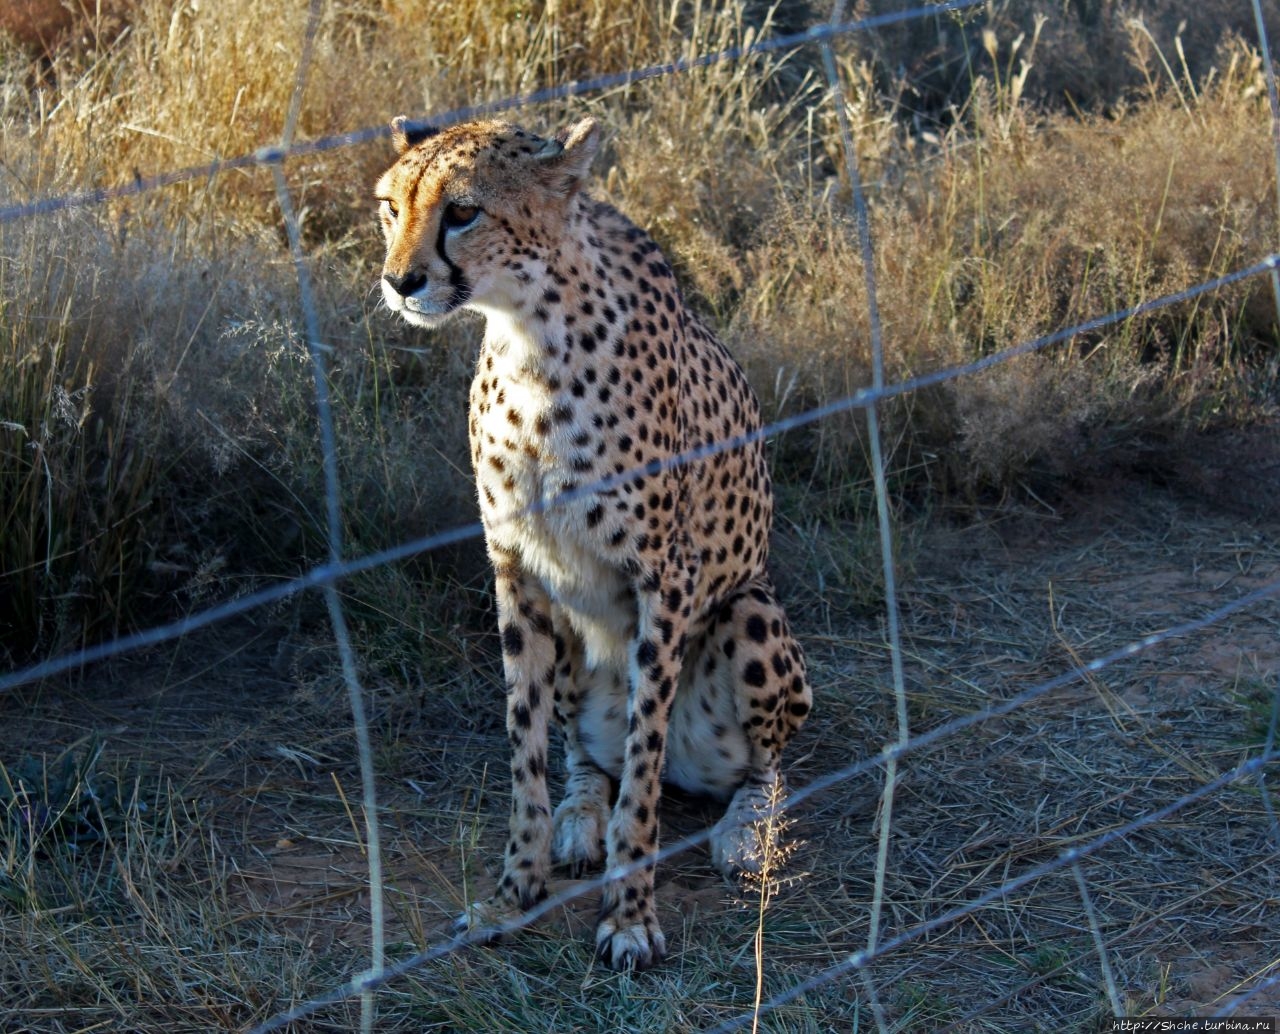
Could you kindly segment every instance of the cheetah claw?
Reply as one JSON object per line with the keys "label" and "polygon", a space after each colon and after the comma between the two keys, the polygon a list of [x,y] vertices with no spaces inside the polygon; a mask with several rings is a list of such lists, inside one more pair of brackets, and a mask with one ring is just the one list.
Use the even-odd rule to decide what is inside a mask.
{"label": "cheetah claw", "polygon": [[645,970],[664,959],[666,952],[665,937],[655,923],[651,928],[641,924],[620,926],[607,917],[598,925],[596,939],[596,955],[615,970]]}
{"label": "cheetah claw", "polygon": [[753,827],[734,820],[727,814],[711,831],[710,845],[713,864],[727,878],[732,879],[744,873],[757,874],[761,871],[763,853],[759,837]]}
{"label": "cheetah claw", "polygon": [[501,941],[505,935],[500,926],[507,921],[515,918],[521,913],[496,897],[484,901],[472,902],[451,924],[454,935],[470,934],[476,942],[486,944],[495,944]]}

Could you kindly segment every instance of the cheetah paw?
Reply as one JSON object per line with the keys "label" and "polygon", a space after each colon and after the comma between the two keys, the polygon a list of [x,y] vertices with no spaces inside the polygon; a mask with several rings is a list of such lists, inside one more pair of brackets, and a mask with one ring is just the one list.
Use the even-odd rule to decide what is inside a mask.
{"label": "cheetah paw", "polygon": [[492,944],[501,941],[504,935],[503,926],[517,919],[523,913],[520,909],[495,896],[485,900],[471,903],[453,922],[452,927],[455,934],[472,934],[479,943]]}
{"label": "cheetah paw", "polygon": [[758,874],[763,867],[763,852],[760,839],[753,824],[743,824],[740,818],[732,815],[727,815],[711,830],[710,845],[713,864],[725,876],[732,879],[743,873]]}
{"label": "cheetah paw", "polygon": [[647,923],[637,923],[622,925],[609,918],[604,918],[598,925],[596,937],[596,952],[598,957],[615,970],[645,970],[662,960],[667,952],[665,939],[654,918]]}
{"label": "cheetah paw", "polygon": [[769,816],[780,800],[779,792],[770,784],[745,784],[736,792],[724,815],[711,831],[710,844],[713,863],[729,879],[743,873],[758,874],[763,869],[767,846],[761,838],[769,835]]}
{"label": "cheetah paw", "polygon": [[564,799],[554,813],[553,856],[557,862],[568,866],[572,875],[577,876],[588,866],[598,864],[604,860],[604,838],[608,820],[607,810],[602,802],[580,796]]}

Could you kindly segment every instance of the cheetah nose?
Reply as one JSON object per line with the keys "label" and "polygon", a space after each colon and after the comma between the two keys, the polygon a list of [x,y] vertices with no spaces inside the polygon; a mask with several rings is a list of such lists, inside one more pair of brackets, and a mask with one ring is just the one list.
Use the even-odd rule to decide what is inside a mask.
{"label": "cheetah nose", "polygon": [[404,298],[414,294],[426,285],[427,279],[426,274],[419,270],[411,270],[402,274],[384,273],[383,280]]}

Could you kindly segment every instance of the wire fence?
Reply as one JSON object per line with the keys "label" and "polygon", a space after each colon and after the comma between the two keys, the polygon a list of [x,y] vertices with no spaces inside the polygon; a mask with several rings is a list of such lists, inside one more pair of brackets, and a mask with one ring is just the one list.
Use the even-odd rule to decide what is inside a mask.
{"label": "wire fence", "polygon": [[[1006,698],[915,735],[908,721],[889,490],[877,407],[883,402],[976,373],[1255,277],[1271,277],[1280,311],[1280,252],[1220,277],[1093,318],[960,365],[938,369],[891,385],[885,382],[883,332],[878,303],[871,221],[831,42],[869,29],[981,6],[986,0],[957,0],[855,20],[845,20],[843,0],[837,0],[828,20],[807,30],[688,59],[583,80],[432,116],[418,125],[443,126],[477,116],[578,96],[772,51],[809,46],[819,47],[840,132],[865,278],[873,358],[872,384],[843,397],[765,426],[755,433],[714,442],[577,488],[513,516],[513,520],[623,484],[850,411],[861,410],[866,417],[875,491],[895,718],[894,738],[875,755],[828,773],[791,792],[780,808],[787,810],[861,776],[882,775],[874,890],[866,947],[713,1028],[716,1032],[740,1029],[816,988],[852,974],[860,975],[879,1031],[891,1029],[869,965],[1055,873],[1068,873],[1074,882],[1110,1005],[1117,1017],[1125,1012],[1091,893],[1087,863],[1095,854],[1233,785],[1253,780],[1270,822],[1272,845],[1280,853],[1280,829],[1266,776],[1268,766],[1280,759],[1276,733],[1280,707],[1280,683],[1276,689],[1264,745],[1256,755],[1190,790],[1110,829],[1080,837],[1076,845],[1003,881],[956,907],[892,933],[881,931],[899,762],[1133,657],[1222,624],[1232,616],[1280,598],[1280,578],[1219,605],[1200,616],[1131,641]],[[486,929],[469,931],[389,964],[386,958],[383,892],[373,755],[358,664],[337,584],[375,567],[482,536],[477,522],[357,557],[344,557],[338,466],[325,360],[311,277],[285,167],[290,158],[350,147],[387,135],[383,125],[308,141],[294,140],[324,0],[313,0],[292,97],[280,143],[235,157],[140,178],[119,186],[0,207],[0,223],[40,217],[68,208],[88,206],[250,166],[269,166],[297,277],[302,317],[312,365],[324,464],[327,561],[296,578],[183,618],[0,675],[0,692],[137,649],[177,639],[205,627],[316,588],[322,593],[336,643],[357,737],[369,868],[371,948],[367,971],[258,1025],[253,1034],[274,1032],[354,995],[361,997],[362,1029],[373,1030],[377,991],[388,983],[497,934],[513,932],[626,874],[707,842],[709,830],[667,844],[657,853],[551,896],[520,917]],[[1259,0],[1253,0],[1272,108],[1278,189],[1280,193],[1280,109]],[[1263,1001],[1280,980],[1280,972],[1264,973],[1225,1010],[1231,1013]],[[982,1014],[981,1008],[951,1026],[955,1028]]]}

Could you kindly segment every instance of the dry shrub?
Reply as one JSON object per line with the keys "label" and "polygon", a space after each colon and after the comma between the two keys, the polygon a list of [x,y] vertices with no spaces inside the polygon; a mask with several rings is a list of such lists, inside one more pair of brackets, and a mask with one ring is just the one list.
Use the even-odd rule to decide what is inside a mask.
{"label": "dry shrub", "polygon": [[[5,586],[22,584],[3,634],[19,647],[118,628],[267,574],[291,573],[314,557],[322,481],[296,293],[269,175],[259,169],[203,178],[74,216],[4,228],[2,332],[4,441]],[[1256,54],[1238,42],[1214,53],[1212,75],[1195,78],[1157,22],[1114,42],[1132,52],[1140,92],[1105,115],[1039,111],[1029,104],[1081,12],[1065,9],[1015,45],[1020,6],[1006,3],[983,19],[926,23],[904,78],[885,76],[894,39],[841,41],[836,54],[871,210],[889,379],[961,362],[1252,262],[1271,249],[1275,222],[1266,113]],[[596,188],[652,231],[677,264],[683,284],[732,341],[773,417],[842,397],[869,382],[867,303],[838,126],[813,48],[711,65],[595,96],[518,111],[511,116],[545,132],[588,105],[611,131]],[[1138,439],[1222,419],[1246,420],[1274,406],[1274,310],[1255,284],[1115,327],[997,371],[884,407],[894,487],[917,495],[938,487],[999,489],[1071,474]],[[89,49],[66,49],[36,78],[12,49],[0,51],[0,194],[5,204],[250,152],[278,139],[291,100],[307,10],[259,1],[137,0],[127,34]],[[298,131],[303,138],[382,124],[394,113],[425,116],[575,78],[748,45],[766,32],[793,31],[799,7],[672,2],[626,7],[597,0],[448,6],[362,1],[324,5]],[[472,518],[460,414],[475,324],[423,337],[378,316],[373,286],[380,250],[367,191],[390,150],[381,144],[291,159],[286,167],[323,297],[351,552]],[[779,480],[855,501],[867,466],[862,416],[852,412],[791,433],[776,443]],[[965,87],[940,127],[920,113],[914,68],[965,64]],[[405,587],[385,582],[360,596],[398,600]]]}
{"label": "dry shrub", "polygon": [[[604,115],[614,128],[605,177],[605,195],[657,238],[677,266],[684,286],[700,302],[721,314],[741,296],[745,279],[744,252],[778,203],[779,194],[805,150],[803,111],[821,103],[822,95],[810,77],[801,75],[790,94],[778,100],[769,87],[789,73],[791,62],[787,56],[766,55],[699,68],[639,84],[623,110]],[[695,17],[688,27],[688,38],[664,53],[667,62],[749,45],[774,29],[767,15],[760,26],[747,24],[741,11],[729,5],[723,15]]]}
{"label": "dry shrub", "polygon": [[[1247,265],[1274,249],[1274,181],[1264,162],[1240,161],[1241,155],[1267,152],[1269,118],[1256,55],[1235,43],[1221,51],[1218,72],[1202,91],[1192,96],[1169,90],[1116,119],[1054,117],[1005,157],[996,154],[950,165],[943,189],[982,203],[966,210],[946,235],[955,251],[982,254],[982,274],[950,285],[948,318],[960,332],[956,361],[1038,336],[1099,314],[1126,308]],[[957,381],[950,389],[961,411],[978,412],[991,385],[1003,380],[1006,405],[992,407],[993,419],[961,421],[964,456],[974,464],[967,477],[1001,485],[1030,467],[993,458],[998,448],[997,414],[1022,411],[1029,421],[1024,435],[1012,422],[1004,430],[1030,462],[1061,473],[1095,462],[1142,430],[1159,434],[1196,427],[1253,375],[1243,357],[1274,335],[1273,316],[1250,300],[1266,285],[1259,279],[1215,297],[1163,309],[1060,346],[1028,366],[1048,383],[1033,391],[1017,366],[976,381]],[[1045,411],[1058,414],[1057,433],[1042,419]]]}
{"label": "dry shrub", "polygon": [[[84,635],[119,634],[140,614],[171,611],[165,598],[190,601],[189,589],[225,563],[230,542],[245,534],[247,513],[228,524],[229,503],[241,489],[263,490],[251,477],[234,487],[220,479],[231,467],[204,421],[218,417],[217,335],[230,313],[246,311],[264,280],[247,255],[224,254],[212,275],[202,259],[166,235],[116,234],[93,213],[73,213],[45,221],[0,227],[0,280],[7,303],[0,310],[0,361],[8,374],[0,380],[0,462],[3,508],[0,536],[0,645],[20,655],[32,645],[69,645]],[[241,384],[233,406],[252,412],[262,380]],[[256,502],[272,505],[265,491]]]}
{"label": "dry shrub", "polygon": [[[1039,45],[1027,87],[1027,99],[1038,106],[1094,111],[1127,104],[1136,90],[1146,91],[1165,74],[1154,47],[1168,56],[1168,62],[1189,84],[1203,81],[1216,61],[1215,49],[1226,34],[1256,39],[1252,4],[1226,0],[1203,0],[1193,5],[1184,0],[994,0],[975,12],[909,21],[874,31],[862,48],[872,56],[884,82],[904,91],[916,116],[949,124],[952,112],[966,106],[976,77],[991,78],[995,69],[1019,66],[1011,51],[1015,39],[1029,40],[1043,21]],[[1262,0],[1264,19],[1273,42],[1280,33],[1280,2]],[[1135,56],[1132,22],[1141,21],[1152,49],[1142,45]],[[991,53],[985,34],[995,36],[997,48]],[[900,0],[895,9],[917,6],[910,0]],[[881,6],[864,6],[864,13],[880,13]]]}
{"label": "dry shrub", "polygon": [[117,34],[127,21],[132,0],[8,0],[0,9],[0,33],[5,33],[37,55],[50,58],[69,43],[79,42],[93,47]]}
{"label": "dry shrub", "polygon": [[[0,227],[0,416],[0,653],[14,658],[124,631],[253,586],[259,578],[288,575],[324,559],[324,480],[315,422],[312,368],[299,327],[296,280],[274,234],[226,241],[191,228],[186,239],[88,211]],[[464,455],[462,425],[449,406],[464,391],[465,371],[442,350],[417,386],[400,384],[399,363],[387,347],[403,340],[393,328],[376,348],[368,341],[364,292],[349,281],[327,283],[319,298],[322,337],[334,350],[329,360],[339,438],[346,540],[353,552],[368,552],[454,523],[467,511],[470,489],[450,456]],[[386,599],[410,573],[386,568],[365,580],[382,581],[370,597]]]}
{"label": "dry shrub", "polygon": [[[900,185],[888,172],[871,185],[877,280],[889,380],[975,359],[1105,313],[1127,308],[1255,262],[1274,247],[1274,176],[1269,161],[1269,117],[1257,54],[1235,40],[1221,48],[1212,76],[1194,91],[1169,88],[1116,116],[1035,115],[1007,96],[1010,80],[976,82],[964,117],[929,155],[918,142]],[[931,486],[1008,488],[1020,482],[1057,482],[1222,418],[1239,420],[1273,411],[1257,381],[1274,380],[1273,306],[1261,278],[1205,299],[1163,309],[886,408],[895,465]],[[732,336],[774,410],[782,414],[825,402],[870,383],[869,332],[862,266],[845,188],[806,203],[781,205],[746,257],[748,277]],[[789,453],[826,479],[861,475],[865,451],[857,420],[837,420],[804,431],[805,448]],[[875,133],[875,118],[859,120],[858,148],[893,163],[898,157]]]}

